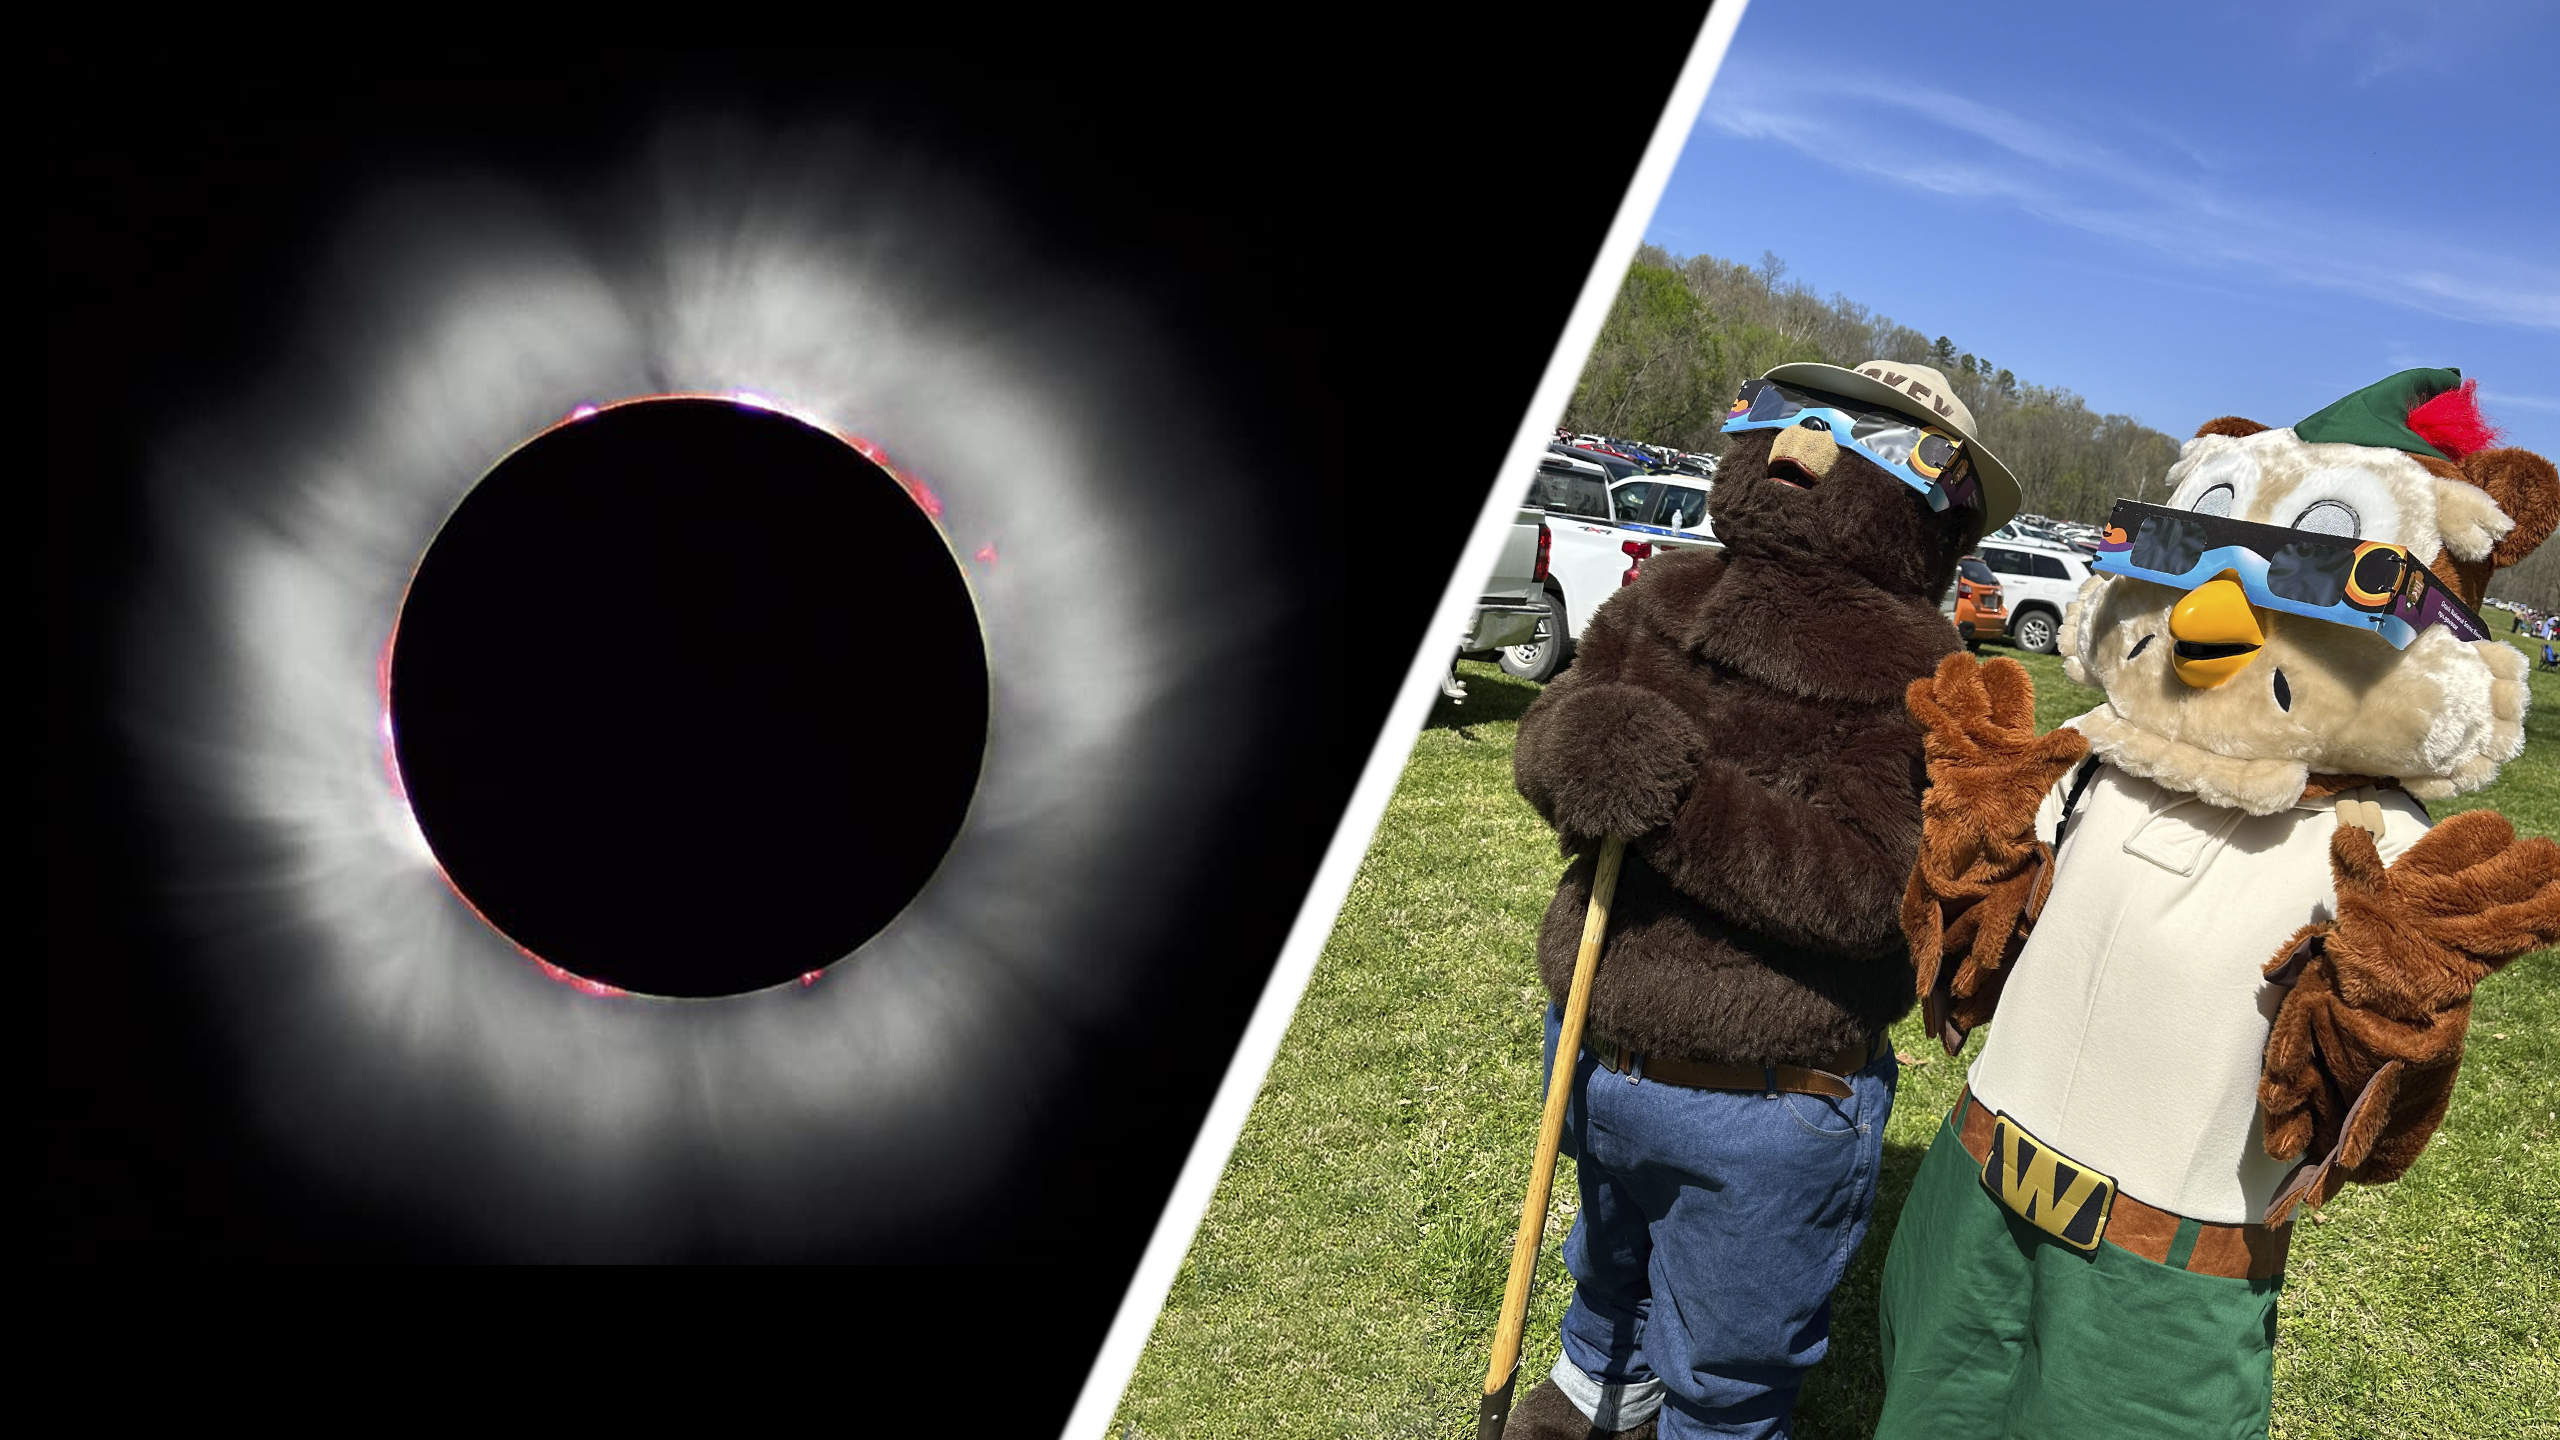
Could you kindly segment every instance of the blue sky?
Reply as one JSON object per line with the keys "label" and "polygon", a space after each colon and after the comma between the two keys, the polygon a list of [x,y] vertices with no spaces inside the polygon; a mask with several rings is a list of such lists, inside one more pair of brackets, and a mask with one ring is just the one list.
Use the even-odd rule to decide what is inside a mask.
{"label": "blue sky", "polygon": [[2234,413],[2282,426],[2401,368],[2448,364],[2480,379],[2484,409],[2514,443],[2560,458],[2560,70],[2560,6],[2541,0],[2502,3],[2081,6],[2025,3],[1886,4],[1863,0],[1751,0],[1646,238],[1674,252],[1749,261],[1774,250],[1799,277],[2016,371],[2183,438],[2209,417]]}

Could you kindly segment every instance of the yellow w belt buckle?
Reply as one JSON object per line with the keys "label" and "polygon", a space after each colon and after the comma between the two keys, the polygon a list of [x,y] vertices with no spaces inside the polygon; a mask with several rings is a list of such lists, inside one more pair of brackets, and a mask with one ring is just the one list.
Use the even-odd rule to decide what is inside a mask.
{"label": "yellow w belt buckle", "polygon": [[2112,1178],[2074,1162],[2034,1138],[2003,1113],[1995,1113],[1991,1146],[1980,1175],[1984,1184],[2004,1206],[2070,1248],[2094,1256],[2104,1232],[2118,1188]]}

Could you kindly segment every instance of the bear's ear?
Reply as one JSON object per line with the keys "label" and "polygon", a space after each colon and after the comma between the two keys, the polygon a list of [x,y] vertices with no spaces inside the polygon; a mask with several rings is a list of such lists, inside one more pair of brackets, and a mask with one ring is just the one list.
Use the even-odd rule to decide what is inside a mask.
{"label": "bear's ear", "polygon": [[2224,436],[2234,438],[2244,438],[2267,430],[2272,427],[2241,417],[2227,416],[2207,421],[2196,433],[2196,439],[2208,436]]}
{"label": "bear's ear", "polygon": [[2510,567],[2530,555],[2560,523],[2560,469],[2550,460],[2517,447],[2477,451],[2458,462],[2464,479],[2487,493],[2514,525],[2490,551],[2489,559],[2498,568]]}

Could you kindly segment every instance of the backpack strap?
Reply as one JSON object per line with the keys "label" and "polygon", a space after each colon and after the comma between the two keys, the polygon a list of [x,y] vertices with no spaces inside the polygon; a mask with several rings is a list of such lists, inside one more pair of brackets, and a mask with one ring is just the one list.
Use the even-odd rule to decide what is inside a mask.
{"label": "backpack strap", "polygon": [[2080,799],[2102,763],[2102,757],[2092,754],[2080,766],[2067,793],[2063,809],[2052,844],[2053,849],[2058,852]]}

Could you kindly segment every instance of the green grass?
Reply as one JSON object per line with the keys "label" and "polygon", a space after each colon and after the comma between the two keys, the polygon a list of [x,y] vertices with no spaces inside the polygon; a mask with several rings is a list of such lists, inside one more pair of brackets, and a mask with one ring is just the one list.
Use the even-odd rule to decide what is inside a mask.
{"label": "green grass", "polygon": [[2505,814],[2521,833],[2560,836],[2560,673],[2539,669],[2540,643],[2517,636],[2501,636],[2529,656],[2535,667],[2530,676],[2531,700],[2526,719],[2527,743],[2523,754],[2503,767],[2498,780],[2484,789],[2444,801],[2429,802],[2429,812],[2438,819],[2470,809],[2493,808]]}
{"label": "green grass", "polygon": [[[1459,1440],[1473,1434],[1474,1409],[1535,1139],[1543,994],[1533,970],[1533,938],[1560,869],[1551,835],[1510,786],[1515,723],[1536,689],[1471,662],[1465,706],[1439,705],[1423,733],[1123,1402],[1113,1432],[1121,1437],[1374,1437]],[[2546,952],[2521,960],[2481,988],[2460,1087],[2446,1125],[2410,1175],[2390,1187],[2348,1189],[2294,1242],[2276,1361],[2275,1440],[2560,1435],[2545,1417],[2560,1414],[2560,1181],[2560,965]],[[1806,1440],[1867,1435],[1882,1397],[1875,1317],[1881,1262],[1925,1145],[1960,1085],[1965,1064],[1920,1040],[1915,1017],[1896,1028],[1898,1047],[1921,1063],[1906,1070],[1890,1124],[1876,1223],[1836,1296],[1832,1350],[1809,1380],[1798,1412]],[[2430,807],[2436,815],[2491,804],[2529,833],[2560,834],[2560,677],[2536,673],[2527,752],[2486,792]],[[1561,1163],[1523,1361],[1523,1390],[1549,1367],[1570,1282],[1558,1252],[1574,1211],[1571,1161]],[[2097,704],[2051,657],[2019,655],[2037,678],[2040,728]]]}

